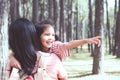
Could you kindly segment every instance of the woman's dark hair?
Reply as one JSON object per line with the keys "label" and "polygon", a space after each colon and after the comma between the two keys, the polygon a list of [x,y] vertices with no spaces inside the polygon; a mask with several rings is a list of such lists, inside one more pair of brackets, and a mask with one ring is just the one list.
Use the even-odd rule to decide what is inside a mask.
{"label": "woman's dark hair", "polygon": [[30,73],[32,72],[35,65],[36,60],[37,56],[36,58],[36,52],[39,48],[39,41],[38,36],[37,36],[35,27],[32,22],[31,22],[28,20],[24,18],[19,18],[21,19],[18,19],[11,23],[11,25],[10,25],[8,30],[9,32],[9,43],[10,47],[12,50],[14,54],[14,57],[20,62],[22,69],[24,72],[24,73],[28,74],[32,74]]}
{"label": "woman's dark hair", "polygon": [[[50,27],[48,25],[50,25],[54,27],[52,20],[48,19],[48,20],[44,20],[36,24],[35,27],[36,27],[37,34],[39,38],[40,38],[40,37],[46,29],[46,28]],[[42,47],[43,46],[42,44],[41,41],[40,41],[40,50],[43,51]],[[40,40],[40,39],[39,39]]]}

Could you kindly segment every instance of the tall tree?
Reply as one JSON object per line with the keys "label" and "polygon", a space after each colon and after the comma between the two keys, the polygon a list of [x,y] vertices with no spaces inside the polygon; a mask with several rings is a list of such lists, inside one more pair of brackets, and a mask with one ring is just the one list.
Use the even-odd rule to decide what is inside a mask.
{"label": "tall tree", "polygon": [[[33,12],[30,12],[29,13],[29,9],[31,9],[31,8],[30,1],[32,0],[17,0],[22,3],[19,5],[19,8],[21,8],[21,14],[22,12],[21,16],[25,18],[28,18],[29,20],[30,16],[28,16],[32,14],[29,14]],[[30,10],[30,11],[33,11],[31,10]]]}
{"label": "tall tree", "polygon": [[[78,20],[79,22],[78,17],[79,19],[79,14],[78,7],[79,9],[78,5],[79,7],[78,2],[80,1],[77,0],[76,3],[76,7],[75,5],[76,11],[76,18],[75,16],[76,20],[76,31],[75,29],[76,33],[76,41],[78,38],[79,26],[78,28],[79,25]],[[76,52],[78,53],[78,48],[76,48]]]}
{"label": "tall tree", "polygon": [[115,38],[115,53],[118,59],[119,57],[120,59],[120,21],[119,23],[120,19],[120,0],[119,0],[119,4],[117,16],[116,25]]}
{"label": "tall tree", "polygon": [[8,31],[7,33],[8,25],[8,0],[0,0],[0,80],[8,80],[7,78],[6,67],[7,61],[8,57],[7,59],[8,55]]}
{"label": "tall tree", "polygon": [[33,23],[35,23],[39,20],[38,13],[38,9],[39,11],[38,6],[38,0],[33,0],[33,6],[32,15],[32,19]]}
{"label": "tall tree", "polygon": [[48,10],[49,18],[53,20],[53,0],[48,0]]}
{"label": "tall tree", "polygon": [[10,0],[10,12],[11,22],[20,17],[19,10],[19,0]]}
{"label": "tall tree", "polygon": [[70,41],[72,38],[72,0],[68,0],[67,4],[68,2],[67,6],[67,10],[68,14],[67,17],[68,15],[67,20],[68,20],[66,28],[66,37],[67,41]]}
{"label": "tall tree", "polygon": [[[95,36],[101,35],[102,30],[101,32],[102,29],[103,23],[103,4],[104,0],[95,0]],[[100,66],[101,58],[101,54],[100,47],[99,47],[95,45],[95,51],[93,57],[93,74],[99,74],[101,71],[101,64]]]}
{"label": "tall tree", "polygon": [[53,19],[54,21],[55,27],[55,31],[58,35],[59,29],[59,0],[53,0],[54,10],[53,8],[54,14]]}
{"label": "tall tree", "polygon": [[64,19],[64,0],[60,0],[60,29],[59,30],[60,34],[59,34],[61,42],[62,41],[64,41],[64,24],[65,26]]}
{"label": "tall tree", "polygon": [[106,21],[107,19],[106,27],[107,25],[107,31],[108,41],[109,45],[108,43],[109,47],[109,55],[111,52],[111,40],[110,27],[110,23],[108,11],[108,1],[106,0],[106,13],[107,17]]}
{"label": "tall tree", "polygon": [[114,41],[113,39],[113,51],[113,55],[116,55],[116,41],[115,32],[116,30],[115,31],[116,27],[117,14],[117,0],[115,0],[114,11],[114,22],[113,27],[114,25],[113,30],[114,30],[113,34],[113,38],[114,40],[115,39]]}
{"label": "tall tree", "polygon": [[40,19],[38,20],[43,20],[44,18],[44,0],[40,0],[39,4],[40,6]]}
{"label": "tall tree", "polygon": [[[88,20],[89,18],[88,23],[89,28],[88,26],[89,36],[87,37],[93,37],[94,35],[93,36],[94,31],[93,28],[94,30],[93,25],[93,19],[92,15],[93,15],[92,10],[92,6],[91,2],[92,4],[91,0],[89,0],[88,5],[89,3],[89,14],[88,15],[89,17]],[[90,44],[91,55],[93,55],[93,44]]]}

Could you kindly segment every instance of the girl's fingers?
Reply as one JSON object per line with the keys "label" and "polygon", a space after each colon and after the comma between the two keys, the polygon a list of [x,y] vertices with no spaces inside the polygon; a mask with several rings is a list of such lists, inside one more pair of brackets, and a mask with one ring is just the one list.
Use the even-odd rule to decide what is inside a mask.
{"label": "girl's fingers", "polygon": [[17,65],[18,69],[20,69],[21,71],[21,67],[18,63]]}
{"label": "girl's fingers", "polygon": [[10,65],[13,67],[19,69],[21,69],[21,67],[19,63],[15,62]]}
{"label": "girl's fingers", "polygon": [[101,44],[100,38],[101,38],[99,35],[96,40],[97,42],[98,48]]}
{"label": "girl's fingers", "polygon": [[12,56],[10,60],[10,65],[15,68],[20,69],[21,69],[21,65],[20,64],[16,58]]}
{"label": "girl's fingers", "polygon": [[98,40],[98,45],[97,43],[98,47],[102,44],[101,43],[100,40]]}
{"label": "girl's fingers", "polygon": [[96,36],[95,38],[99,39],[103,38],[101,36]]}
{"label": "girl's fingers", "polygon": [[99,48],[100,44],[101,46],[101,41],[100,40],[101,36],[95,36],[97,37],[93,37],[92,39],[94,42],[94,44],[97,44]]}

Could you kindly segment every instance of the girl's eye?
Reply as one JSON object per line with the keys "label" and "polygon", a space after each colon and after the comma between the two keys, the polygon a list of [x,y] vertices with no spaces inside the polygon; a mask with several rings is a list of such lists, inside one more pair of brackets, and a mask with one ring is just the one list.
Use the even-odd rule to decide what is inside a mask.
{"label": "girl's eye", "polygon": [[47,36],[49,36],[49,34],[44,34]]}

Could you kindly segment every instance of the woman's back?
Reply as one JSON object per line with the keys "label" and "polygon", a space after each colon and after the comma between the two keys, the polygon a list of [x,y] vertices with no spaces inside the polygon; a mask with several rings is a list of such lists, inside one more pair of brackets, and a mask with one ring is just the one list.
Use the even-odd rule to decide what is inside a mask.
{"label": "woman's back", "polygon": [[9,41],[10,47],[13,52],[13,56],[20,62],[22,70],[25,74],[31,74],[35,65],[36,59],[36,52],[39,47],[39,43],[38,38],[37,36],[35,27],[33,23],[28,20],[24,18],[19,18],[21,19],[18,19],[11,23],[11,25],[9,27]]}

